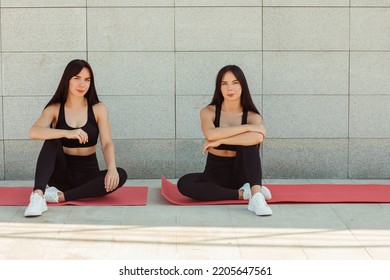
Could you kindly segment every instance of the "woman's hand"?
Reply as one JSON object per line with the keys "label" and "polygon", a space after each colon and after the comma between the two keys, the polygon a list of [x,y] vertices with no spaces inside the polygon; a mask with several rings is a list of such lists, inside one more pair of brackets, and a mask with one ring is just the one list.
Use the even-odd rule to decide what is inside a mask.
{"label": "woman's hand", "polygon": [[119,183],[119,175],[116,168],[112,169],[108,169],[108,170],[105,177],[105,188],[107,192],[110,192],[116,189]]}
{"label": "woman's hand", "polygon": [[88,134],[84,131],[81,129],[75,129],[67,131],[66,138],[71,139],[78,139],[80,143],[80,144],[84,144],[88,142]]}
{"label": "woman's hand", "polygon": [[213,141],[206,141],[203,147],[202,152],[204,155],[209,148],[214,148],[220,146],[222,144],[220,140],[217,140]]}

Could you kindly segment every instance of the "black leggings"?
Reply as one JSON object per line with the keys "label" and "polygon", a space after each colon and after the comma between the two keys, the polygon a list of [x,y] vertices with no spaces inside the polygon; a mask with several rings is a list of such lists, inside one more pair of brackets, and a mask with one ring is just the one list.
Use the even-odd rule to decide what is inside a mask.
{"label": "black leggings", "polygon": [[205,169],[203,173],[194,173],[185,175],[179,179],[177,184],[179,192],[188,197],[198,200],[206,201],[227,200],[234,200],[239,198],[238,190],[243,184],[248,183],[252,186],[257,185],[261,185],[262,176],[261,163],[258,146],[238,146],[237,152],[235,157],[221,157],[208,153],[206,165]]}
{"label": "black leggings", "polygon": [[121,168],[117,168],[119,175],[119,184],[117,188],[111,192],[107,192],[105,188],[104,179],[108,170],[100,171],[95,153],[88,156],[73,156],[65,154],[60,140],[59,139],[45,140],[39,155],[36,168],[34,190],[42,190],[43,194],[47,185],[54,186],[64,193],[65,201],[104,196],[116,190],[122,186],[127,179],[127,173]]}

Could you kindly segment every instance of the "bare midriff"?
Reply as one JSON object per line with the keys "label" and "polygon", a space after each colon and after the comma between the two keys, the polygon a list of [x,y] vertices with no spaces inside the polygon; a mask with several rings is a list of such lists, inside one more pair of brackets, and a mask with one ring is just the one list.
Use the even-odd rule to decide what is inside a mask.
{"label": "bare midriff", "polygon": [[71,148],[63,147],[64,153],[68,155],[77,156],[88,156],[92,154],[96,153],[96,144],[95,146],[82,148]]}
{"label": "bare midriff", "polygon": [[214,155],[224,157],[235,157],[236,155],[236,151],[224,150],[219,150],[212,148],[211,148],[207,151],[213,154]]}

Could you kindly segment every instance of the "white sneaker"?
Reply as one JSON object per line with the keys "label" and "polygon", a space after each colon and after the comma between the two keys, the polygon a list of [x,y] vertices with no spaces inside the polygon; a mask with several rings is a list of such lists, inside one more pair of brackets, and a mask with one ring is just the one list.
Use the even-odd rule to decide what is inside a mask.
{"label": "white sneaker", "polygon": [[53,187],[50,187],[46,188],[45,192],[44,197],[46,201],[47,202],[54,203],[58,203],[58,198],[59,200],[58,193],[61,192],[61,191],[57,189],[58,188],[51,186]]}
{"label": "white sneaker", "polygon": [[264,196],[265,200],[270,200],[272,197],[272,195],[270,191],[267,187],[263,185],[261,188],[261,192]]}
{"label": "white sneaker", "polygon": [[[243,190],[243,199],[245,200],[249,200],[251,197],[251,191],[249,183],[245,183],[239,190]],[[263,186],[261,188],[261,192],[266,200],[270,200],[272,197],[270,190],[267,187]]]}
{"label": "white sneaker", "polygon": [[30,202],[28,206],[25,211],[24,216],[28,217],[31,216],[38,216],[42,215],[42,213],[48,210],[45,199],[43,197],[38,194],[33,192],[30,197]]}
{"label": "white sneaker", "polygon": [[245,200],[249,200],[251,196],[251,192],[249,183],[245,183],[239,190],[243,190],[243,199]]}
{"label": "white sneaker", "polygon": [[268,205],[265,200],[264,196],[260,191],[250,198],[248,205],[248,210],[254,212],[256,213],[254,214],[261,216],[265,216],[272,215],[272,210]]}

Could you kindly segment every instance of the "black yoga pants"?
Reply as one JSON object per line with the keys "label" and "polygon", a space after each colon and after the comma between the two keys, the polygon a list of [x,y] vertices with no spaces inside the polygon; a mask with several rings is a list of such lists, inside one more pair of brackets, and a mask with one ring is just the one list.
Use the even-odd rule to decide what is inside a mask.
{"label": "black yoga pants", "polygon": [[73,156],[65,154],[60,139],[54,139],[45,141],[38,157],[35,176],[34,190],[42,190],[43,194],[47,185],[54,186],[64,193],[65,201],[104,196],[116,190],[122,186],[127,179],[127,173],[121,168],[117,168],[119,175],[119,184],[117,188],[111,192],[107,192],[105,188],[104,180],[107,170],[99,170],[96,154],[85,156]]}
{"label": "black yoga pants", "polygon": [[258,145],[251,146],[238,146],[237,152],[235,157],[221,157],[208,153],[205,169],[203,173],[193,173],[185,175],[178,180],[178,189],[180,193],[188,197],[198,200],[206,201],[227,200],[233,200],[238,199],[239,195],[237,190],[242,187],[243,184],[248,183],[252,186],[257,185],[261,185],[262,178],[261,163],[258,146]]}

